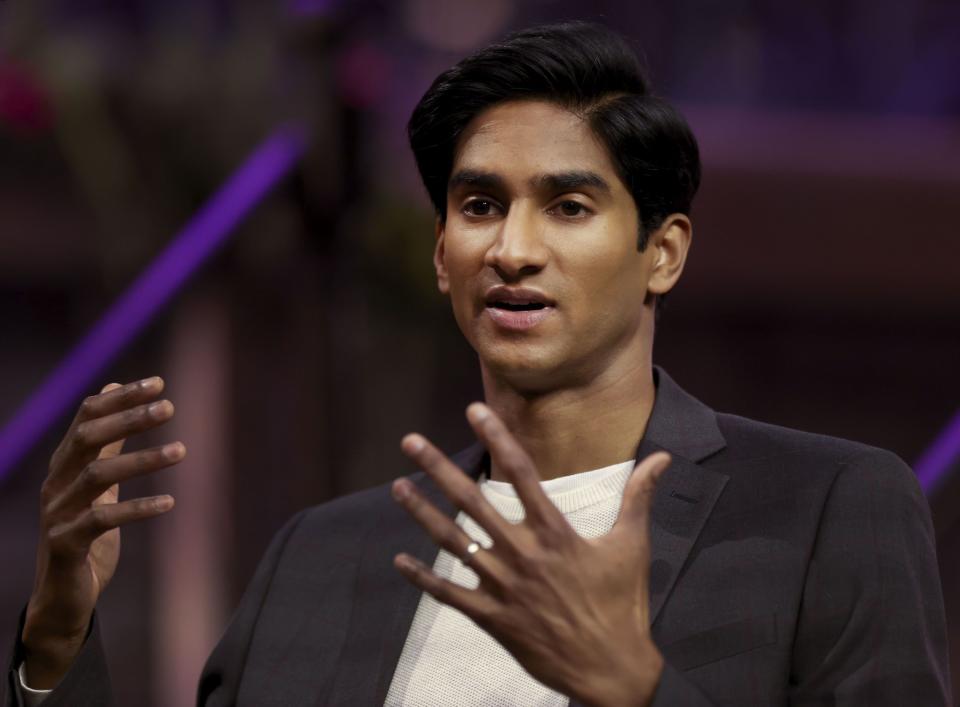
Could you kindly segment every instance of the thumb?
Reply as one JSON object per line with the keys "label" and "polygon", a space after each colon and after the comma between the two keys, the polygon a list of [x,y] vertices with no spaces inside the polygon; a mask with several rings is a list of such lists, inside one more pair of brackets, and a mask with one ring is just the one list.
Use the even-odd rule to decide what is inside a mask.
{"label": "thumb", "polygon": [[636,465],[625,487],[620,513],[614,528],[626,524],[636,525],[641,523],[646,524],[657,482],[672,460],[669,454],[661,451],[648,456]]}
{"label": "thumb", "polygon": [[[97,458],[100,459],[107,459],[115,457],[119,455],[126,440],[122,439],[104,446],[101,450]],[[122,387],[119,383],[110,383],[102,388],[101,393],[105,393]]]}

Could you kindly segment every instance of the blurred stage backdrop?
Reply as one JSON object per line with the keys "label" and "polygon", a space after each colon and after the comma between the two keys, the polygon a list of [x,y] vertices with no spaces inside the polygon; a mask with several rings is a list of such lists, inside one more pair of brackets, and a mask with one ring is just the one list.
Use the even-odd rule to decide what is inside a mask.
{"label": "blurred stage backdrop", "polygon": [[695,240],[689,267],[658,328],[656,360],[689,390],[717,409],[890,448],[919,469],[933,506],[952,638],[954,683],[960,682],[960,488],[950,480],[960,445],[960,245],[960,4],[943,0],[771,2],[636,2],[548,0],[285,0],[279,1],[9,0],[0,3],[0,358],[0,636],[9,637],[32,584],[39,486],[49,457],[81,398],[108,382],[162,374],[179,413],[169,429],[130,446],[182,438],[190,455],[177,469],[129,485],[124,495],[172,492],[179,504],[170,516],[125,531],[121,567],[100,608],[119,704],[190,705],[199,671],[271,536],[296,509],[409,472],[397,449],[402,433],[417,428],[453,451],[471,440],[460,411],[481,393],[475,364],[432,280],[432,216],[404,138],[408,113],[434,76],[466,53],[511,29],[558,19],[598,19],[624,32],[643,49],[656,89],[679,104],[700,139],[705,171],[694,213]]}

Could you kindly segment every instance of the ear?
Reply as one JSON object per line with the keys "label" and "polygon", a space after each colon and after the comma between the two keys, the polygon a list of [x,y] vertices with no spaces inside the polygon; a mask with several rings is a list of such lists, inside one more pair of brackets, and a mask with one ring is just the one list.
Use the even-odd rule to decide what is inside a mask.
{"label": "ear", "polygon": [[666,217],[663,222],[650,236],[647,247],[653,251],[653,267],[648,284],[648,292],[657,295],[664,294],[672,289],[681,276],[692,239],[692,223],[685,214],[675,213]]}
{"label": "ear", "polygon": [[447,269],[445,263],[445,225],[438,214],[435,224],[435,235],[436,241],[433,259],[437,277],[437,285],[440,292],[445,295],[449,294],[449,281]]}

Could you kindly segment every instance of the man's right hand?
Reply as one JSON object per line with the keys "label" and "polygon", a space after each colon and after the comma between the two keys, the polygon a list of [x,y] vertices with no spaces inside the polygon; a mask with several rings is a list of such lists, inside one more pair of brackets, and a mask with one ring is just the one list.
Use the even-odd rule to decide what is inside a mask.
{"label": "man's right hand", "polygon": [[41,528],[34,587],[27,609],[21,640],[25,648],[25,679],[33,689],[52,689],[61,680],[82,647],[97,599],[115,573],[120,549],[120,526],[163,514],[172,508],[175,500],[167,495],[118,501],[119,483],[175,464],[184,458],[186,450],[180,441],[136,452],[120,453],[126,437],[164,424],[172,418],[175,409],[169,400],[158,400],[164,386],[162,379],[155,377],[125,385],[111,384],[82,403],[64,439],[54,453],[41,492]]}

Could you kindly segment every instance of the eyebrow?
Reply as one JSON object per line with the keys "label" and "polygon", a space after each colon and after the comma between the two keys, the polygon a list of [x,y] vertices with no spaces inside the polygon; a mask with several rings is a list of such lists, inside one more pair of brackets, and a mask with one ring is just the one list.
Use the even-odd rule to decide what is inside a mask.
{"label": "eyebrow", "polygon": [[[611,187],[605,179],[595,172],[584,170],[573,170],[561,172],[536,175],[530,179],[530,184],[536,188],[559,192],[572,191],[586,187],[594,188],[607,194],[611,193]],[[478,170],[466,169],[452,175],[448,182],[448,192],[463,186],[490,191],[501,190],[505,187],[505,180],[496,173]]]}
{"label": "eyebrow", "polygon": [[593,188],[609,194],[611,189],[607,181],[598,174],[591,171],[568,171],[564,172],[544,174],[533,178],[531,182],[540,187],[559,192],[573,191],[587,187]]}
{"label": "eyebrow", "polygon": [[491,191],[501,189],[504,185],[504,180],[496,173],[468,169],[459,171],[450,177],[447,187],[448,191],[452,191],[462,186],[464,186]]}

